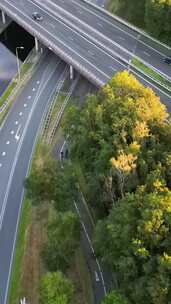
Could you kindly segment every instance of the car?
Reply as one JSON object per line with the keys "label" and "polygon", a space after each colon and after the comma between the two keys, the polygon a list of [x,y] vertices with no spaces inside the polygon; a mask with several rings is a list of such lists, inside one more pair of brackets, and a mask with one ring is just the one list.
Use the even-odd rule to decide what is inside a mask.
{"label": "car", "polygon": [[171,56],[166,57],[164,58],[164,62],[171,65]]}
{"label": "car", "polygon": [[36,21],[42,21],[43,20],[43,16],[39,13],[38,12],[34,12],[32,15],[32,18]]}

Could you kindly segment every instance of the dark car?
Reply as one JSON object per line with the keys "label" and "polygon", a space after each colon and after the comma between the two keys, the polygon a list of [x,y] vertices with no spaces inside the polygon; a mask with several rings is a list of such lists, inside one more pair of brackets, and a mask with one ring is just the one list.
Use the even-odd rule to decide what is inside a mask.
{"label": "dark car", "polygon": [[171,56],[166,57],[164,58],[164,62],[168,64],[171,64]]}
{"label": "dark car", "polygon": [[42,21],[43,20],[43,16],[39,13],[38,12],[34,12],[32,15],[32,18],[36,21]]}

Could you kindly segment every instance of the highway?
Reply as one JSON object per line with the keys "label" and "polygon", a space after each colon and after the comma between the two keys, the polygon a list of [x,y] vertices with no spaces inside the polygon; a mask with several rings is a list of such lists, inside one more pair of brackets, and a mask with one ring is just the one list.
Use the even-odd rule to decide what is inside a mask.
{"label": "highway", "polygon": [[[32,33],[35,32],[35,36],[37,36],[57,54],[67,62],[72,63],[77,70],[96,85],[100,86],[104,84],[118,71],[127,69],[127,63],[119,60],[117,56],[113,56],[100,46],[95,44],[78,31],[72,28],[63,21],[60,20],[56,15],[56,9],[53,14],[44,7],[44,2],[37,4],[41,0],[1,0],[0,7],[5,7],[8,12],[19,24],[23,25],[26,29]],[[149,86],[160,96],[162,101],[168,106],[170,106],[170,97],[166,90],[166,93],[158,87],[147,77],[143,76],[140,74],[136,75],[145,85]],[[32,13],[37,10],[43,17],[43,21],[39,22],[35,22],[32,18]],[[64,4],[67,0],[63,0]]]}
{"label": "highway", "polygon": [[[155,47],[148,40],[148,45],[145,41],[143,35],[140,35],[135,31],[120,23],[116,20],[98,9],[86,2],[82,0],[48,0],[44,1],[38,0],[33,0],[36,2],[43,5],[52,12],[58,13],[66,22],[70,21],[73,26],[75,25],[77,29],[89,34],[89,39],[96,40],[104,45],[106,49],[108,48],[120,54],[124,54],[125,58],[128,59],[132,56],[131,53],[135,53],[139,57],[152,66],[167,76],[171,78],[171,70],[170,66],[164,63],[163,59],[166,55],[167,51],[163,52]],[[128,51],[129,53],[125,52],[124,50]],[[170,53],[171,55],[171,48]]]}
{"label": "highway", "polygon": [[[103,20],[101,16],[99,17],[100,13],[96,16],[93,11],[89,12],[87,8],[88,4],[83,2],[83,0],[72,0],[69,2],[66,0],[48,0],[44,1],[36,0],[1,0],[0,7],[6,11],[10,16],[30,32],[41,40],[45,45],[49,47],[57,54],[68,63],[73,65],[80,73],[96,85],[101,86],[105,84],[113,75],[117,71],[127,68],[127,63],[131,56],[121,45],[125,43],[138,50],[138,43],[135,37],[129,36],[129,40],[126,38],[120,39],[120,44],[115,42],[107,36],[107,32],[109,32],[111,36],[116,38],[116,27],[112,24]],[[161,68],[163,72],[169,75],[170,67],[164,64],[162,60],[158,60],[159,53],[155,51],[155,54],[152,54],[153,59],[156,58],[156,62],[160,62]],[[43,17],[43,22],[37,22],[32,19],[32,12],[38,11]],[[122,35],[125,35],[125,31],[121,30]],[[144,44],[140,47],[145,47]],[[91,25],[92,21],[95,23]]]}
{"label": "highway", "polygon": [[23,181],[27,175],[37,134],[43,117],[51,97],[55,89],[63,71],[67,65],[53,54],[47,53],[41,60],[34,75],[25,87],[21,93],[16,99],[5,121],[0,130],[0,140],[1,144],[0,151],[0,178],[1,182],[0,187],[0,269],[0,304],[7,304],[7,294],[9,286],[9,282],[12,262],[14,252],[17,229],[22,202],[24,195],[24,188]]}

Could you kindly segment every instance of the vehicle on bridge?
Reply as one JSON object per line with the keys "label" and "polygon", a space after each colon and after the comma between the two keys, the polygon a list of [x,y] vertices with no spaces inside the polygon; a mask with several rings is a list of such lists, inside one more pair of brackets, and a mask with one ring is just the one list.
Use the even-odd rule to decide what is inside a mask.
{"label": "vehicle on bridge", "polygon": [[42,21],[43,20],[43,16],[39,13],[38,12],[34,12],[32,15],[32,18],[36,21]]}
{"label": "vehicle on bridge", "polygon": [[164,62],[171,65],[171,56],[166,57],[164,58]]}

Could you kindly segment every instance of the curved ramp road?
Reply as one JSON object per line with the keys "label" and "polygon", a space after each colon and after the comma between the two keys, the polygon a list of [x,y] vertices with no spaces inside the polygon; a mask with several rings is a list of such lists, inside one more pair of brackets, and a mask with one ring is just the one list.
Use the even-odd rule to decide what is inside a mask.
{"label": "curved ramp road", "polygon": [[51,97],[56,87],[62,73],[66,65],[54,55],[49,53],[43,57],[35,73],[22,92],[17,98],[13,106],[10,111],[5,123],[0,131],[0,181],[1,179],[0,188],[0,304],[7,304],[7,294],[9,286],[9,282],[15,242],[18,222],[24,191],[23,183],[27,174],[37,133],[43,116],[46,110]]}

